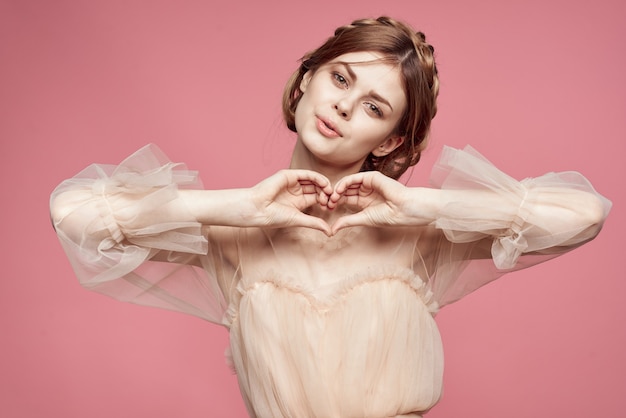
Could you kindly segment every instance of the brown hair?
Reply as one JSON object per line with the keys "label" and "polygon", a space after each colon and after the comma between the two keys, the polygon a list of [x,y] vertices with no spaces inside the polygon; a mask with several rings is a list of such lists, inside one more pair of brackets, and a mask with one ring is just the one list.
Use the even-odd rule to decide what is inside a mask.
{"label": "brown hair", "polygon": [[289,129],[296,132],[295,121],[295,111],[302,95],[300,84],[305,73],[309,71],[315,72],[319,67],[341,55],[352,52],[370,51],[382,54],[386,62],[393,62],[400,66],[407,102],[407,107],[396,128],[395,134],[405,137],[403,144],[386,156],[377,157],[370,153],[361,167],[361,171],[377,170],[392,178],[397,179],[411,166],[416,165],[425,146],[431,123],[437,111],[436,100],[439,88],[438,74],[434,58],[434,48],[426,42],[424,33],[413,31],[408,25],[387,17],[380,17],[376,19],[362,19],[336,29],[334,35],[318,48],[306,54],[301,60],[301,64],[288,81],[283,94],[283,117]]}

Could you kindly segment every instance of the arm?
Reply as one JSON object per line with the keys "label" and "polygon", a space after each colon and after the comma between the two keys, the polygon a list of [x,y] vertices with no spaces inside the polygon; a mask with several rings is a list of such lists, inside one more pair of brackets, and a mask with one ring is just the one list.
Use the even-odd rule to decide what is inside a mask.
{"label": "arm", "polygon": [[445,178],[437,183],[442,189],[408,188],[377,173],[361,173],[350,176],[338,183],[330,199],[329,208],[343,202],[355,205],[363,210],[338,221],[332,227],[333,232],[350,225],[432,225],[441,230],[450,241],[458,243],[477,241],[488,237],[493,240],[491,254],[497,267],[503,269],[512,268],[521,253],[538,252],[562,252],[580,245],[596,236],[609,210],[610,203],[596,192],[579,173],[553,173],[519,182],[502,173],[481,157],[467,152],[447,149],[436,169],[445,173]]}
{"label": "arm", "polygon": [[329,180],[321,174],[307,170],[282,170],[251,188],[215,191],[193,191],[182,196],[183,205],[189,208],[194,217],[203,224],[245,227],[269,227],[273,228],[295,226],[301,226],[319,230],[330,235],[330,227],[324,221],[319,218],[305,214],[303,210],[314,205],[326,205],[327,197],[333,191]]}
{"label": "arm", "polygon": [[[247,227],[268,227],[305,226],[329,233],[329,226],[320,219],[302,213],[303,209],[314,204],[323,196],[330,194],[330,182],[318,173],[302,170],[283,170],[251,188],[223,190],[177,190],[172,183],[144,188],[133,188],[113,181],[110,185],[103,184],[101,188],[93,187],[62,187],[53,193],[50,206],[52,222],[55,228],[74,240],[83,241],[87,239],[99,241],[111,239],[115,241],[126,239],[133,241],[145,236],[162,233],[173,228],[191,228],[203,225]],[[320,192],[326,188],[326,193]]]}
{"label": "arm", "polygon": [[111,246],[125,240],[141,245],[152,245],[161,249],[166,242],[168,249],[201,254],[207,252],[199,230],[201,225],[278,227],[299,225],[314,228],[329,234],[329,226],[320,219],[306,215],[301,211],[331,193],[330,182],[318,173],[302,170],[283,170],[251,188],[227,190],[203,190],[195,172],[189,171],[180,164],[171,163],[155,146],[148,146],[134,154],[118,166],[92,165],[75,177],[64,182],[52,193],[50,206],[52,222],[57,232],[75,242],[91,241]]}
{"label": "arm", "polygon": [[330,192],[322,193],[323,185],[330,189],[328,181],[316,173],[295,171],[280,172],[254,187],[247,189],[212,191],[203,190],[195,172],[190,171],[180,164],[171,163],[154,145],[140,150],[117,166],[93,165],[60,184],[52,194],[50,206],[52,221],[60,241],[81,284],[87,288],[123,301],[174,310],[194,315],[220,324],[228,303],[229,293],[236,284],[237,254],[227,255],[230,241],[238,239],[236,231],[221,227],[213,228],[206,225],[259,226],[304,225],[325,230],[329,227],[319,219],[305,216],[299,209],[310,205]]}

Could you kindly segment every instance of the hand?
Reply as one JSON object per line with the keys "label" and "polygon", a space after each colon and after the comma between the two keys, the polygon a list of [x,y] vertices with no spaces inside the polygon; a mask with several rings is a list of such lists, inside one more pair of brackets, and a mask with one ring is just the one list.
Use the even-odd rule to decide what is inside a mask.
{"label": "hand", "polygon": [[256,208],[256,217],[261,217],[254,222],[258,225],[275,227],[300,226],[317,229],[330,236],[331,232],[330,226],[323,219],[305,214],[303,210],[314,205],[327,206],[329,197],[333,191],[329,180],[324,176],[313,171],[305,170],[281,170],[252,188],[253,202]]}
{"label": "hand", "polygon": [[356,213],[343,216],[334,223],[331,229],[331,234],[334,234],[341,229],[357,225],[380,226],[400,225],[405,223],[404,208],[407,197],[407,187],[377,171],[371,171],[350,175],[337,182],[327,204],[328,209],[333,209],[340,205],[354,206],[360,211]]}

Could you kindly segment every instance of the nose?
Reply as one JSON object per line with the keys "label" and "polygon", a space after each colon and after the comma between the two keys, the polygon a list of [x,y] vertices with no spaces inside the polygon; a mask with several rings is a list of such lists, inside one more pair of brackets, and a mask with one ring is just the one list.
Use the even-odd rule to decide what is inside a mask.
{"label": "nose", "polygon": [[351,106],[348,99],[345,97],[343,97],[334,104],[333,107],[340,117],[346,120],[349,120],[351,116]]}

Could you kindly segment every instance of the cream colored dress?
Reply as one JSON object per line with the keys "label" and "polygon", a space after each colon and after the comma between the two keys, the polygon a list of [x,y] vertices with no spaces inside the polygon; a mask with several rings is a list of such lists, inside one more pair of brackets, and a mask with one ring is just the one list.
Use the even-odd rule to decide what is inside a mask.
{"label": "cream colored dress", "polygon": [[[140,227],[132,215],[140,204],[143,211],[157,211],[177,198],[178,188],[202,188],[195,173],[171,162],[152,144],[138,151],[118,166],[93,165],[56,188],[51,199],[66,191],[85,190],[74,212],[54,221],[57,234],[83,286],[125,301],[184,312],[227,327],[230,332],[230,357],[251,417],[373,417],[419,416],[436,404],[442,393],[443,356],[441,340],[433,317],[439,309],[505,273],[543,261],[591,239],[596,234],[586,225],[527,223],[528,213],[535,199],[549,189],[576,188],[599,197],[607,214],[611,203],[596,193],[587,180],[576,172],[551,174],[519,182],[502,173],[469,147],[462,151],[446,148],[433,172],[434,187],[491,190],[516,203],[517,212],[508,214],[497,208],[477,210],[463,202],[448,205],[429,226],[384,228],[358,227],[343,230],[331,239],[320,232],[304,228],[263,229],[208,226],[193,222],[167,223]],[[64,231],[81,218],[83,235],[71,237]],[[93,239],[106,229],[107,239]]]}

